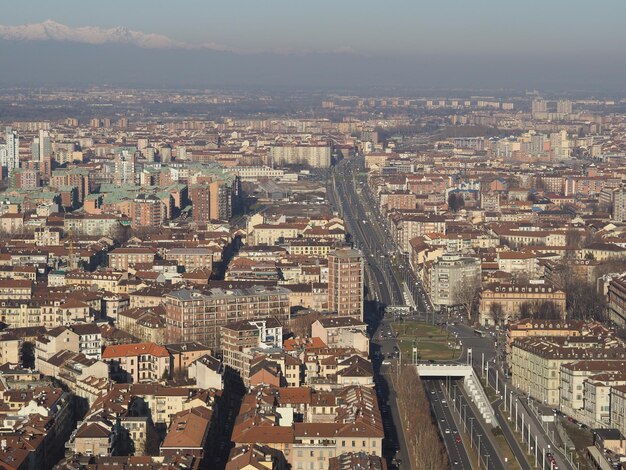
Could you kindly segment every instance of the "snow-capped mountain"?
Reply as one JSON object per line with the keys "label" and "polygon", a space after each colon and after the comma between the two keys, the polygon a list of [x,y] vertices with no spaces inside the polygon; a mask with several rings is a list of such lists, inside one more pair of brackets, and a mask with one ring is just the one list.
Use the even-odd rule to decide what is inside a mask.
{"label": "snow-capped mountain", "polygon": [[185,48],[189,49],[197,47],[189,44],[175,41],[163,35],[157,34],[151,34],[133,31],[123,27],[107,28],[88,26],[73,28],[51,20],[41,23],[12,26],[0,25],[0,39],[9,40],[34,41],[60,41],[93,44],[127,44],[145,48],[162,48],[166,49],[177,48]]}

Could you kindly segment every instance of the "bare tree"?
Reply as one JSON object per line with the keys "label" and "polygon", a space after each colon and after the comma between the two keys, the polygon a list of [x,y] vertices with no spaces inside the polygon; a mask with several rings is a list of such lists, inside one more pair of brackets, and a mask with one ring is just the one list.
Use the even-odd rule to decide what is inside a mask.
{"label": "bare tree", "polygon": [[[572,229],[568,229],[565,234],[566,240],[566,247],[572,247],[577,249],[582,247],[584,239],[584,235],[585,233],[578,230]],[[568,250],[567,254],[573,253]]]}
{"label": "bare tree", "polygon": [[497,302],[493,302],[490,306],[490,315],[495,325],[499,325],[504,323],[505,317],[505,313],[501,303]]}
{"label": "bare tree", "polygon": [[468,276],[463,278],[459,285],[454,288],[453,300],[455,304],[463,307],[469,318],[472,318],[476,312],[478,296],[481,286],[480,278],[477,274],[476,276]]}
{"label": "bare tree", "polygon": [[602,321],[606,319],[607,312],[606,298],[598,289],[594,280],[603,275],[612,272],[623,272],[626,268],[626,260],[607,261],[598,266],[594,269],[591,281],[584,277],[573,269],[571,261],[565,260],[554,267],[553,271],[554,275],[554,283],[566,292],[566,302],[568,317],[572,319],[583,320],[593,320]]}
{"label": "bare tree", "polygon": [[522,303],[519,308],[519,317],[522,318],[540,319],[551,320],[557,320],[561,318],[561,311],[554,302],[547,300],[541,301],[527,301]]}
{"label": "bare tree", "polygon": [[396,392],[399,411],[402,427],[406,430],[405,435],[409,457],[411,461],[411,467],[427,470],[437,470],[448,467],[447,456],[436,425],[430,412],[430,407],[422,384],[416,369],[413,367],[401,364],[395,366],[396,370],[391,374],[392,384]]}

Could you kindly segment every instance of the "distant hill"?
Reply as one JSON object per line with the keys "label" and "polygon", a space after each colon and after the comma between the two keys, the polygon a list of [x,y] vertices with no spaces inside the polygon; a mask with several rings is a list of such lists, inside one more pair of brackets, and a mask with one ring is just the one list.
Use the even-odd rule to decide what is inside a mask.
{"label": "distant hill", "polygon": [[[352,93],[417,94],[439,90],[456,90],[460,93],[469,90],[493,92],[512,90],[537,89],[557,92],[579,90],[598,92],[624,92],[622,78],[626,69],[626,60],[613,60],[603,64],[603,58],[589,58],[587,67],[581,67],[579,61],[564,59],[560,61],[536,58],[500,57],[369,57],[348,52],[293,54],[265,53],[239,53],[203,47],[183,47],[167,43],[168,39],[139,37],[128,31],[115,29],[89,32],[87,44],[85,37],[68,39],[62,32],[29,32],[28,38],[19,39],[22,32],[0,35],[0,55],[3,64],[0,73],[0,87],[21,86],[73,86],[108,85],[121,87],[190,88],[222,88],[276,91],[284,90],[314,90]],[[163,47],[152,47],[160,41]]]}

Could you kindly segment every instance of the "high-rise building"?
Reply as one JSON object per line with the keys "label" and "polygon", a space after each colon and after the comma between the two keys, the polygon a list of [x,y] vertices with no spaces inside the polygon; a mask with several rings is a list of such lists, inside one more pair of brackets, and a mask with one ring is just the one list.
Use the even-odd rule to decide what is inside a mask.
{"label": "high-rise building", "polygon": [[558,114],[571,114],[572,112],[572,102],[568,100],[560,100],[557,102],[557,106],[556,110]]}
{"label": "high-rise building", "polygon": [[167,218],[167,211],[165,205],[156,195],[150,194],[138,194],[133,202],[132,217],[132,224],[134,228],[143,227],[160,227]]}
{"label": "high-rise building", "polygon": [[547,113],[547,103],[543,98],[538,98],[532,101],[532,118],[544,118]]}
{"label": "high-rise building", "polygon": [[5,143],[2,150],[0,150],[0,161],[3,171],[3,175],[10,175],[14,169],[19,168],[19,134],[10,127],[6,127],[5,132]]}
{"label": "high-rise building", "polygon": [[350,316],[363,320],[363,309],[364,261],[363,254],[359,250],[348,248],[342,248],[330,252],[328,256],[328,267],[329,271],[328,278],[328,306],[329,310],[334,311],[340,316]]}
{"label": "high-rise building", "polygon": [[613,220],[617,222],[622,222],[626,221],[626,188],[624,185],[620,185],[620,187],[612,190],[612,212]]}
{"label": "high-rise building", "polygon": [[328,144],[297,145],[276,145],[271,147],[270,152],[273,164],[278,165],[306,165],[313,168],[328,168],[331,164],[331,148]]}
{"label": "high-rise building", "polygon": [[119,185],[126,184],[134,184],[135,180],[135,156],[125,152],[115,154],[114,162],[115,178],[115,184]]}
{"label": "high-rise building", "polygon": [[41,162],[50,158],[52,154],[52,147],[50,138],[48,132],[40,128],[38,137],[34,138],[31,146],[32,162]]}
{"label": "high-rise building", "polygon": [[215,220],[228,220],[232,214],[232,193],[231,189],[226,183],[226,181],[219,180],[208,183],[203,183],[190,186],[189,191],[189,196],[192,202],[192,215],[194,222],[203,224]]}

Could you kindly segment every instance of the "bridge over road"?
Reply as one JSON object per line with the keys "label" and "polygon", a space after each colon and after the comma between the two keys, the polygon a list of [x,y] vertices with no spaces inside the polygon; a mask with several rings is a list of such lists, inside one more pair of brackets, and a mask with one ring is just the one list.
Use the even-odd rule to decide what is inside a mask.
{"label": "bridge over road", "polygon": [[418,374],[424,378],[444,378],[448,377],[457,378],[463,378],[463,386],[466,392],[472,399],[474,403],[480,412],[485,422],[493,427],[498,427],[494,411],[482,386],[471,365],[455,363],[418,363],[416,366]]}

